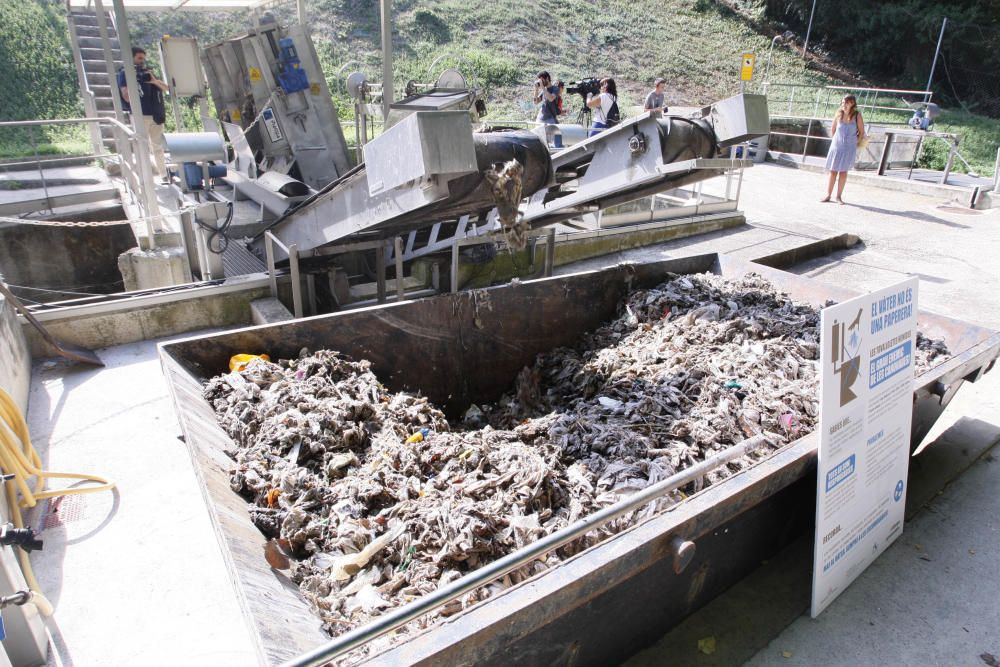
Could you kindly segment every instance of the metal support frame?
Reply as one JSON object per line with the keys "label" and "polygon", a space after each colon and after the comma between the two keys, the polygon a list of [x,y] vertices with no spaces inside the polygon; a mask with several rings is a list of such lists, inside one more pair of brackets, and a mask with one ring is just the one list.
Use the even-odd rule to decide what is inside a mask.
{"label": "metal support frame", "polygon": [[889,166],[890,160],[890,155],[892,144],[893,144],[894,134],[887,132],[884,146],[882,152],[877,172],[877,175],[882,176],[884,175]]}
{"label": "metal support frame", "polygon": [[385,251],[385,245],[380,243],[375,249],[376,259],[376,276],[377,298],[378,303],[385,303],[387,299],[386,282]]}
{"label": "metal support frame", "polygon": [[[271,293],[273,297],[278,298],[277,279],[273,245],[278,245],[289,257],[289,272],[291,280],[293,312],[295,318],[303,318],[303,307],[301,289],[301,279],[299,267],[299,252],[297,246],[293,244],[286,246],[276,237],[268,231],[264,231],[266,261]],[[312,304],[316,301],[311,297]],[[315,307],[311,305],[311,310]]]}
{"label": "metal support frame", "polygon": [[543,273],[545,277],[551,277],[553,274],[555,255],[555,235],[556,231],[554,227],[549,227],[546,231],[546,253],[544,263],[544,271]]}
{"label": "metal support frame", "polygon": [[948,156],[940,182],[942,184],[946,184],[952,170],[956,153],[957,153],[958,143],[958,141],[950,142],[951,143]]}
{"label": "metal support frame", "polygon": [[399,236],[393,238],[393,243],[395,263],[397,297],[397,301],[403,301],[405,297],[405,292],[402,250],[402,240]]}

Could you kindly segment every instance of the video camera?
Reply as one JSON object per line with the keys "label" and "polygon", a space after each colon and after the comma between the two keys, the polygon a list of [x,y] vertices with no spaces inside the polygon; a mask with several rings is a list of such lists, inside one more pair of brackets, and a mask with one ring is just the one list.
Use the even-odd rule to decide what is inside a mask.
{"label": "video camera", "polygon": [[589,95],[599,95],[601,86],[599,79],[593,78],[587,78],[569,83],[566,88],[566,92],[570,94],[578,94],[585,98]]}
{"label": "video camera", "polygon": [[147,83],[153,78],[153,74],[152,70],[145,66],[136,66],[136,78],[138,83]]}

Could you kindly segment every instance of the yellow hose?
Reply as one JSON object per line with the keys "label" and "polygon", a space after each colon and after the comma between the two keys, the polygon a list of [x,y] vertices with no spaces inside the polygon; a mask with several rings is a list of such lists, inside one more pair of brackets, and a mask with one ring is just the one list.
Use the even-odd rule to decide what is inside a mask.
{"label": "yellow hose", "polygon": [[[0,387],[0,469],[6,474],[14,474],[16,478],[4,486],[12,521],[17,528],[24,528],[21,509],[34,507],[39,500],[61,496],[108,491],[115,487],[114,483],[101,477],[86,474],[49,472],[41,469],[41,460],[31,443],[27,425],[21,412],[7,393]],[[33,594],[44,600],[30,564],[28,553],[22,549],[17,549],[25,579]],[[70,479],[94,482],[99,485],[48,491],[43,490],[48,478],[61,479]],[[40,611],[51,610],[51,606],[46,603],[37,605]],[[29,481],[34,476],[34,486],[29,486]],[[18,490],[21,496],[18,500]]]}

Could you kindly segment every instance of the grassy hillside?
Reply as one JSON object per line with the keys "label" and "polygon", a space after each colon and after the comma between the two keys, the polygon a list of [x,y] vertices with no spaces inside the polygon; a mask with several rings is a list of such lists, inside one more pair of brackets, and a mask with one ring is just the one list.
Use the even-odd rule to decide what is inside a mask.
{"label": "grassy hillside", "polygon": [[[0,120],[47,119],[82,115],[76,73],[70,49],[64,11],[59,3],[30,0],[0,0],[0,112]],[[33,131],[35,143],[41,154],[66,151],[79,152],[87,150],[86,135],[78,128],[39,128]],[[32,135],[26,130],[0,129],[0,157],[32,154]]]}
{"label": "grassy hillside", "polygon": [[[533,118],[530,96],[535,73],[543,68],[567,82],[584,76],[613,76],[618,82],[623,112],[640,103],[654,77],[667,78],[667,102],[672,105],[699,105],[736,93],[741,53],[752,50],[759,58],[753,89],[762,78],[772,34],[751,16],[735,14],[722,0],[544,0],[528,3],[518,0],[493,0],[476,4],[463,0],[394,0],[394,69],[397,97],[408,79],[430,83],[445,67],[456,67],[487,92],[490,120],[519,120]],[[381,65],[378,3],[373,0],[307,0],[310,29],[342,118],[351,119],[351,105],[343,85],[346,74],[359,69],[378,81]],[[220,14],[132,12],[130,21],[134,43],[146,45],[155,60],[155,43],[164,34],[195,37],[207,44],[246,29],[249,20],[243,11]],[[941,124],[965,135],[966,156],[980,173],[991,173],[999,124],[970,114],[948,113]],[[797,53],[780,44],[774,47],[770,80],[814,84],[842,82],[803,65]],[[1,10],[14,15],[46,15],[47,25],[59,25],[59,5],[39,0],[0,0]],[[65,44],[65,73],[44,71],[45,80],[69,81],[75,89],[75,77]],[[290,6],[277,10],[280,22],[294,21]],[[0,79],[0,100],[7,98],[7,78]],[[65,39],[65,22],[60,36],[50,29],[48,40]],[[570,109],[579,109],[582,100],[568,99]],[[932,164],[940,159],[932,149],[927,158]]]}

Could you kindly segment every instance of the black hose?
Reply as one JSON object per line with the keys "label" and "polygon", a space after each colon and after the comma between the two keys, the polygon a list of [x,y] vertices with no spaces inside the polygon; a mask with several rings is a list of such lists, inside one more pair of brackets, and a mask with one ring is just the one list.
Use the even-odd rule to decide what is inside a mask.
{"label": "black hose", "polygon": [[[232,202],[227,202],[227,215],[222,225],[215,227],[199,220],[195,213],[193,217],[196,224],[208,232],[209,234],[206,244],[208,250],[214,254],[222,255],[228,247],[230,240],[228,232],[233,220],[234,214],[234,207]],[[216,238],[219,239],[217,250],[213,245]]]}

